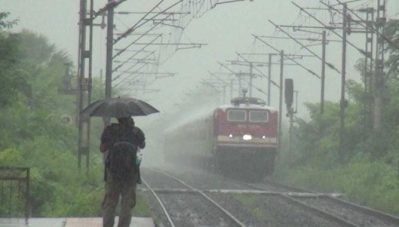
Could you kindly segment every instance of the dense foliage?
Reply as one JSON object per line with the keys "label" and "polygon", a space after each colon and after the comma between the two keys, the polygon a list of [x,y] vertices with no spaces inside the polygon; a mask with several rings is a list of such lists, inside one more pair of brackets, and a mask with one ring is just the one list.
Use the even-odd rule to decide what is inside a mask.
{"label": "dense foliage", "polygon": [[[76,77],[72,76],[70,71],[71,61],[68,56],[49,43],[45,37],[26,31],[12,33],[7,30],[17,22],[8,20],[8,13],[0,12],[0,159],[0,166],[27,167],[31,168],[31,215],[36,217],[41,216],[49,217],[54,216],[101,216],[101,205],[104,193],[103,174],[103,160],[98,150],[99,144],[99,136],[103,127],[102,119],[92,119],[91,123],[90,160],[90,172],[86,168],[78,169],[76,153],[77,147],[77,128],[75,123],[76,107],[76,96],[73,90],[66,90],[76,87]],[[0,191],[0,217],[8,216],[23,215],[22,211],[9,212],[24,207],[21,201],[12,200],[13,205],[10,209],[9,200],[2,200],[7,196],[4,192],[19,196],[11,191],[22,186],[16,183],[9,188],[7,183],[2,183]],[[94,76],[92,87],[92,101],[104,97],[103,86]],[[141,197],[137,197],[138,201],[133,215],[149,216],[149,209]]]}
{"label": "dense foliage", "polygon": [[[391,201],[399,201],[399,142],[397,138],[399,138],[399,82],[397,78],[398,54],[399,50],[396,46],[399,42],[397,35],[399,24],[391,22],[388,26],[386,32],[386,38],[392,40],[386,51],[387,54],[385,84],[383,118],[382,130],[374,132],[371,125],[372,119],[370,107],[372,100],[371,96],[365,92],[363,84],[353,81],[347,81],[347,92],[349,96],[349,106],[346,110],[346,128],[344,136],[344,149],[342,153],[339,152],[339,138],[340,128],[338,103],[327,102],[324,115],[319,114],[319,104],[306,104],[307,108],[310,114],[310,120],[296,119],[294,147],[298,148],[291,152],[285,151],[280,156],[281,164],[277,173],[278,177],[287,182],[309,188],[320,189],[329,191],[334,190],[342,193],[348,198],[369,206],[399,214],[399,204]],[[365,75],[360,63],[358,67],[361,77]]]}
{"label": "dense foliage", "polygon": [[[27,31],[16,33],[11,33],[1,29],[6,29],[13,24],[5,21],[7,14],[0,13],[0,144],[0,166],[19,166],[31,168],[32,186],[31,196],[32,206],[31,212],[33,216],[44,216],[95,215],[100,214],[100,208],[103,192],[101,159],[98,154],[92,157],[92,171],[88,174],[77,170],[76,149],[77,134],[73,118],[75,114],[75,96],[67,95],[60,92],[67,65],[70,60],[67,56],[48,43],[44,37]],[[98,141],[93,141],[93,152],[97,154]],[[93,135],[99,134],[97,129]],[[99,88],[95,88],[98,95]]]}

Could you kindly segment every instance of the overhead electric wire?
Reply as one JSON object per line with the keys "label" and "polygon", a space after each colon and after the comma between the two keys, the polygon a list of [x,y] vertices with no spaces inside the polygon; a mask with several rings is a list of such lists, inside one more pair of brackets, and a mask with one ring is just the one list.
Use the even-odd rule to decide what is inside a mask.
{"label": "overhead electric wire", "polygon": [[227,0],[223,2],[216,2],[214,5],[215,8],[218,4],[219,5],[226,4],[236,2],[246,1],[244,0]]}
{"label": "overhead electric wire", "polygon": [[[113,43],[114,45],[122,39],[126,37],[128,35],[133,32],[138,28],[138,24],[143,21],[146,17],[158,7],[164,0],[161,0],[149,11],[140,19],[132,26],[116,39],[115,39]],[[140,26],[144,25],[146,23],[151,20],[145,20]],[[152,19],[158,16],[160,14],[154,14],[156,15],[149,19]]]}
{"label": "overhead electric wire", "polygon": [[[140,20],[132,27],[130,31],[126,31],[126,35],[130,34],[132,32],[138,28],[142,26],[147,23],[149,22],[147,21],[155,20],[156,17],[163,14],[167,14],[167,11],[174,7],[184,1],[182,0],[180,0],[171,5],[165,9],[157,13],[153,16],[139,25],[137,24],[141,21]],[[164,0],[162,0],[149,12],[151,12],[161,4]],[[145,18],[148,14],[147,14],[141,19],[144,20]],[[175,15],[173,14],[168,14],[171,15]]]}
{"label": "overhead electric wire", "polygon": [[[259,69],[255,66],[253,66],[253,68],[266,78],[268,78],[268,76],[267,76]],[[238,56],[248,63],[249,63],[251,62],[239,53],[236,53]],[[271,83],[274,85],[278,88],[280,88],[280,84],[279,86],[275,81],[271,80]]]}
{"label": "overhead electric wire", "polygon": [[[156,28],[160,23],[157,23],[154,25],[149,29],[132,42],[129,44],[124,48],[123,48],[114,55],[113,58],[115,58],[119,56],[123,53],[130,47],[133,45],[147,34]],[[166,19],[172,16],[171,14],[170,14],[165,17],[162,19]]]}
{"label": "overhead electric wire", "polygon": [[[129,61],[135,57],[139,54],[140,54],[140,51],[139,51],[135,53],[130,57],[124,61],[116,67],[113,70],[114,73],[116,71]],[[145,50],[145,48],[147,48],[150,44],[154,42],[161,37],[163,36],[161,35],[158,36],[153,39],[146,45],[141,48],[141,50]]]}
{"label": "overhead electric wire", "polygon": [[225,81],[217,76],[216,77],[216,73],[215,73],[208,71],[209,74],[216,79],[223,83],[224,85],[228,85],[229,83]]}
{"label": "overhead electric wire", "polygon": [[[125,15],[134,14],[147,14],[148,12],[132,11],[117,11],[119,12],[115,12],[115,14]],[[186,15],[191,13],[189,12],[164,12],[161,14],[173,14],[177,15],[186,14]],[[150,14],[156,14],[160,12],[158,12],[150,12]]]}
{"label": "overhead electric wire", "polygon": [[[383,34],[377,30],[374,26],[370,26],[372,27],[371,31],[377,33],[379,35],[386,41],[391,45],[397,49],[399,50],[399,47],[390,39],[384,34]],[[362,18],[355,12],[352,9],[348,8],[347,10],[349,11],[361,21],[362,23],[358,23],[364,28],[368,29],[370,28],[366,25],[367,23],[367,21],[366,21]],[[339,4],[343,4],[340,0],[336,0]],[[321,1],[319,1],[323,4],[327,4]],[[363,22],[365,24],[362,24]]]}
{"label": "overhead electric wire", "polygon": [[[272,24],[281,31],[294,41],[303,48],[305,49],[321,61],[323,61],[322,57],[321,57],[309,48],[300,42],[290,34],[287,32],[282,28],[278,25],[273,22],[274,21],[269,20],[270,23]],[[332,63],[326,62],[326,65],[335,71],[340,74],[341,73]]]}
{"label": "overhead electric wire", "polygon": [[[303,12],[316,21],[322,25],[326,27],[330,27],[327,25],[316,17],[310,13],[302,7],[295,3],[296,2],[291,2],[292,4],[298,8]],[[362,54],[367,57],[367,53],[363,50],[358,47],[351,42],[347,40],[347,43],[355,49]],[[331,32],[342,39],[343,39],[343,36],[340,34],[336,32],[332,29],[329,29]]]}
{"label": "overhead electric wire", "polygon": [[[299,62],[292,58],[287,55],[285,55],[286,58],[295,63],[300,67],[302,68],[314,76],[315,76],[320,79],[321,78],[318,74],[314,72],[310,69],[299,63]],[[267,42],[264,40],[253,34],[254,38],[258,40],[264,44],[268,46],[274,50],[278,53],[280,52],[279,50],[272,45]]]}
{"label": "overhead electric wire", "polygon": [[[135,74],[131,72],[133,71],[126,71],[128,70],[121,72],[117,77],[116,79],[115,77],[115,81],[119,79],[120,78],[122,79],[119,80],[122,81],[126,80],[129,76]],[[132,72],[139,72],[138,70],[142,69],[143,67],[148,65],[148,63],[136,63],[138,64],[134,64],[132,67],[131,66],[129,70],[131,70],[135,67],[140,65],[142,66],[138,67],[135,71]],[[123,75],[127,75],[125,74],[129,73],[129,75],[124,77],[124,78],[121,78]]]}
{"label": "overhead electric wire", "polygon": [[[132,78],[129,78],[130,75],[133,75],[133,73],[130,74],[124,78],[119,81],[115,86],[116,87],[123,83],[127,83],[135,79],[136,78],[142,76],[140,75],[136,76]],[[140,70],[146,66],[147,66],[147,63],[144,63],[143,65],[136,69],[138,70],[135,71],[139,72],[139,70]],[[128,79],[130,80],[127,80]]]}
{"label": "overhead electric wire", "polygon": [[116,1],[108,2],[105,7],[104,7],[100,9],[96,12],[95,13],[92,18],[89,19],[93,20],[100,15],[104,13],[111,7],[115,8],[117,6],[122,3],[126,1],[127,0],[119,0],[121,1]]}
{"label": "overhead electric wire", "polygon": [[259,92],[267,96],[268,95],[265,91],[254,85],[252,86]]}
{"label": "overhead electric wire", "polygon": [[218,62],[218,64],[229,71],[234,75],[237,74],[236,72],[232,70],[224,64],[220,62]]}
{"label": "overhead electric wire", "polygon": [[[142,63],[143,62],[136,62],[136,63],[129,67],[124,71],[129,70],[131,70],[133,68],[137,65],[142,64],[150,64],[146,62]],[[146,55],[145,56],[143,59],[146,59],[152,55],[154,54],[152,53],[150,53]],[[113,78],[113,81],[117,80],[123,73],[120,74]],[[139,54],[139,52],[135,54],[131,57],[134,57]],[[130,59],[126,60],[128,61],[132,60]],[[126,61],[125,62],[126,64]]]}
{"label": "overhead electric wire", "polygon": [[[284,39],[288,40],[292,38],[280,36],[268,36],[262,35],[264,36],[258,36],[262,38],[279,39]],[[295,39],[300,40],[312,42],[322,41],[321,39],[315,38],[303,38],[295,37]],[[283,27],[292,27],[295,32],[297,28],[302,28],[302,26],[290,26],[284,25],[286,26],[280,25],[278,26]],[[327,42],[342,42],[339,40],[327,40]],[[319,34],[321,33],[317,33],[315,34]]]}

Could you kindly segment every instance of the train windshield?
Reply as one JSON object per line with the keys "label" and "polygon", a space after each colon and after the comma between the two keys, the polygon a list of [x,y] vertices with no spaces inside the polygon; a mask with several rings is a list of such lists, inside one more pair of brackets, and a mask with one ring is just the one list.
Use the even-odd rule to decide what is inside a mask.
{"label": "train windshield", "polygon": [[244,110],[229,110],[227,113],[227,120],[230,121],[237,122],[241,122],[246,121],[246,111]]}
{"label": "train windshield", "polygon": [[268,112],[266,111],[255,110],[251,110],[250,112],[249,110],[249,121],[252,122],[258,122],[256,123],[263,122],[267,122],[268,120]]}

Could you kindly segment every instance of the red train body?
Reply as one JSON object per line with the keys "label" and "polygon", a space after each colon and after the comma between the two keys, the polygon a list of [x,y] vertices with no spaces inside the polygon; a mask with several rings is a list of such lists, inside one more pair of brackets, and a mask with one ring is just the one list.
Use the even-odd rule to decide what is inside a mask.
{"label": "red train body", "polygon": [[271,108],[263,107],[259,107],[255,105],[248,105],[242,104],[238,106],[227,106],[216,109],[214,113],[214,122],[215,150],[234,148],[235,149],[247,148],[262,149],[275,148],[278,146],[277,135],[277,125],[278,119],[277,112]]}
{"label": "red train body", "polygon": [[167,130],[165,136],[166,156],[172,156],[175,161],[177,156],[185,160],[194,161],[215,165],[225,172],[231,172],[232,169],[237,170],[241,173],[245,173],[257,178],[261,178],[273,171],[276,152],[278,145],[278,112],[274,109],[265,105],[260,99],[252,98],[237,98],[232,100],[232,104],[218,107],[213,112],[195,117]]}

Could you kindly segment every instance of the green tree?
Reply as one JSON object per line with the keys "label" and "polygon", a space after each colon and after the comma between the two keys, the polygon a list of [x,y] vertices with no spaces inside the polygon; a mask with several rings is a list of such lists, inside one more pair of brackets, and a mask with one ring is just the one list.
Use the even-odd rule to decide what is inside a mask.
{"label": "green tree", "polygon": [[[371,130],[371,119],[369,109],[372,102],[371,95],[366,93],[363,84],[349,80],[346,89],[348,94],[349,104],[345,114],[346,125],[344,139],[345,152],[338,155],[339,135],[339,103],[326,102],[325,114],[320,115],[317,103],[307,104],[310,119],[297,119],[295,130],[296,139],[294,145],[297,149],[292,153],[283,152],[280,159],[281,163],[277,172],[278,177],[288,182],[319,190],[338,191],[343,193],[347,198],[364,204],[399,214],[399,205],[394,205],[391,201],[399,199],[398,158],[399,143],[397,138],[399,137],[399,82],[397,76],[399,72],[399,21],[392,21],[387,24],[385,32],[386,48],[386,60],[385,64],[387,73],[384,79],[385,83],[384,106],[382,130],[377,134]],[[363,59],[360,59],[356,67],[362,80],[368,74],[374,73],[364,71]]]}
{"label": "green tree", "polygon": [[18,21],[16,20],[12,20],[10,21],[6,19],[9,17],[10,13],[8,12],[0,12],[0,30],[5,29],[13,27]]}
{"label": "green tree", "polygon": [[[0,49],[4,54],[0,54],[0,101],[1,105],[0,114],[0,139],[0,165],[23,166],[31,167],[32,175],[32,212],[34,216],[99,215],[102,193],[101,160],[98,155],[93,155],[92,174],[86,176],[78,171],[76,165],[76,128],[73,122],[65,123],[59,118],[64,115],[75,116],[75,97],[58,93],[66,68],[65,62],[72,62],[64,53],[59,51],[42,36],[26,31],[10,35],[6,32],[2,32],[0,36]],[[96,83],[94,87],[96,94],[101,94],[96,89],[100,87]]]}

